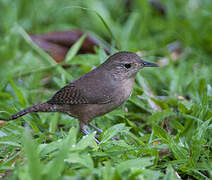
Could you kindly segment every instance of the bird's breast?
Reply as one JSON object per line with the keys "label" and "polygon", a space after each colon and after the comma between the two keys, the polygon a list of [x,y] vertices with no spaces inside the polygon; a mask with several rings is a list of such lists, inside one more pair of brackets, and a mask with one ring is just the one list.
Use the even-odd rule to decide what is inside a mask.
{"label": "bird's breast", "polygon": [[116,91],[115,95],[116,94],[115,98],[116,98],[117,103],[121,104],[128,99],[131,95],[133,90],[134,84],[134,78],[130,78],[132,79],[122,80],[124,81],[120,82],[120,86],[118,87],[117,87]]}

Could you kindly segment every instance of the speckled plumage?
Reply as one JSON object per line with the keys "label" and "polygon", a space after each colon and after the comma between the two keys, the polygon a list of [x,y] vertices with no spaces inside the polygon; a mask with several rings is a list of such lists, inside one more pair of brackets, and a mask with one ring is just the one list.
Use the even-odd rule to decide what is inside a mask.
{"label": "speckled plumage", "polygon": [[84,133],[88,133],[86,129],[87,124],[94,118],[101,115],[111,111],[128,99],[132,92],[136,73],[142,68],[146,66],[158,66],[152,63],[148,63],[140,59],[140,57],[133,53],[129,52],[120,52],[111,56],[102,64],[98,67],[91,71],[87,73],[78,79],[73,81],[69,84],[62,88],[51,97],[46,103],[38,104],[23,110],[13,115],[12,115],[11,119],[15,119],[28,113],[35,112],[60,112],[68,114],[79,119],[81,129]]}

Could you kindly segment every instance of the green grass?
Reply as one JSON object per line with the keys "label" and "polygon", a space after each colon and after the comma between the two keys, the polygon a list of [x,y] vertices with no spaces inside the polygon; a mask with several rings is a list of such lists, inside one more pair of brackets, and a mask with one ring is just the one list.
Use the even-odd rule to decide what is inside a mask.
{"label": "green grass", "polygon": [[[50,97],[60,88],[72,80],[79,77],[101,63],[106,59],[106,55],[101,48],[96,48],[96,54],[76,55],[78,49],[83,40],[78,41],[67,56],[65,64],[72,64],[71,68],[63,69],[61,64],[57,64],[44,52],[31,42],[26,33],[41,33],[51,31],[73,29],[80,29],[95,36],[103,42],[103,38],[108,40],[109,48],[113,49],[140,52],[145,60],[155,62],[165,57],[169,59],[168,65],[158,68],[148,68],[141,71],[137,76],[133,95],[123,106],[112,112],[96,119],[92,122],[104,131],[99,138],[101,144],[97,145],[94,140],[95,133],[93,131],[88,137],[78,132],[78,121],[65,115],[56,113],[47,113],[31,114],[18,119],[0,127],[0,175],[8,179],[149,179],[196,179],[212,179],[212,65],[211,61],[212,49],[212,0],[195,0],[185,1],[181,0],[163,1],[167,9],[167,16],[162,16],[149,6],[148,1],[140,0],[132,1],[130,11],[121,0],[113,1],[100,1],[96,0],[78,1],[53,1],[1,0],[0,5],[0,117],[7,118],[13,113],[37,103],[46,101]],[[166,45],[176,41],[181,42],[183,50],[182,54],[174,61]],[[154,94],[154,97],[149,97],[149,87]],[[115,136],[120,137],[116,142],[110,139]],[[161,155],[163,150],[167,150],[165,154]],[[157,110],[149,104],[157,106]]]}

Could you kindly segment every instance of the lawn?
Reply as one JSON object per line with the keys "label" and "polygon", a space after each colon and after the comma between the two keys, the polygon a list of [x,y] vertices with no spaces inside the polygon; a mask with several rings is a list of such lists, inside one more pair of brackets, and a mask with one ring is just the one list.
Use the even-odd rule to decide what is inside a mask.
{"label": "lawn", "polygon": [[[37,180],[42,179],[52,180],[61,179],[101,179],[105,180],[116,179],[146,179],[152,180],[161,179],[165,180],[186,179],[212,179],[212,0],[161,0],[159,4],[154,1],[136,0],[110,0],[106,1],[92,0],[76,1],[63,0],[59,1],[13,0],[0,0],[0,127],[0,178],[11,179]],[[14,113],[22,109],[47,100],[60,88],[94,68],[106,60],[108,56],[104,49],[106,48],[112,53],[120,51],[130,51],[138,54],[146,61],[158,63],[161,67],[142,69],[137,75],[133,93],[129,100],[117,109],[92,121],[95,125],[103,130],[98,139],[100,144],[94,141],[95,131],[90,128],[90,135],[86,136],[79,131],[78,120],[67,115],[58,113],[39,113],[29,114],[13,121],[5,121]],[[68,30],[80,30],[86,33],[70,48],[63,62],[57,64],[52,57],[30,39],[30,34],[39,34]],[[86,34],[95,38],[101,44],[91,52],[78,53],[85,42]],[[111,139],[117,137],[115,141]]]}

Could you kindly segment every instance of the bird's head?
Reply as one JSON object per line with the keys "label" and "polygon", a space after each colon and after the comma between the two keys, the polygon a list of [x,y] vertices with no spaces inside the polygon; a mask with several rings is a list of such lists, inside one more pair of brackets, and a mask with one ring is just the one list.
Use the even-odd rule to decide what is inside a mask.
{"label": "bird's head", "polygon": [[117,77],[119,77],[123,79],[134,77],[139,70],[145,67],[158,67],[158,65],[156,64],[144,61],[137,55],[135,53],[127,52],[119,52],[114,54],[107,59],[103,65],[104,65],[104,67],[108,69],[112,74],[117,75]]}

